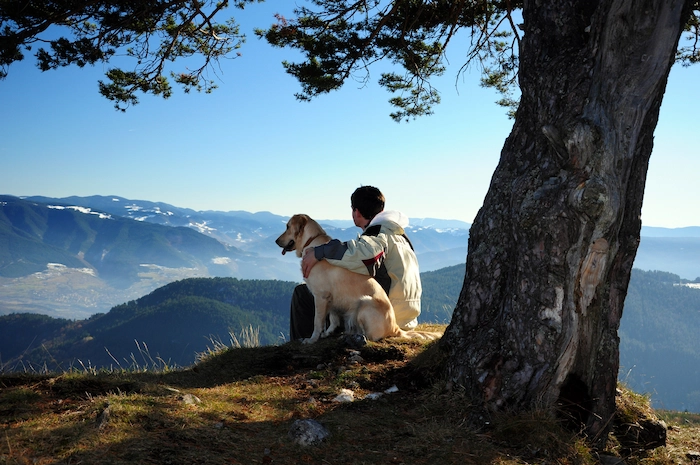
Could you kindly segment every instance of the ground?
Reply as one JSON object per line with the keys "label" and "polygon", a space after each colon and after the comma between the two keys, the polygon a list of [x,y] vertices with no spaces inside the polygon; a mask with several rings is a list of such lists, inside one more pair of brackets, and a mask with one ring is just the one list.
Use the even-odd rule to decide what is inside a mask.
{"label": "ground", "polygon": [[[463,393],[440,380],[441,355],[434,342],[389,340],[354,348],[336,336],[311,345],[292,343],[269,347],[225,349],[203,355],[197,365],[177,371],[163,367],[157,372],[136,367],[118,372],[88,370],[57,374],[7,374],[0,377],[0,464],[247,464],[264,463],[297,464],[519,464],[534,463],[587,464],[599,463],[599,453],[588,448],[585,438],[565,429],[545,412],[529,412],[474,421],[474,409]],[[628,464],[666,464],[693,463],[700,448],[700,416],[666,412],[670,425],[668,446],[624,458]],[[319,445],[303,447],[295,444],[287,435],[295,419],[313,419],[321,423],[332,435]],[[352,389],[356,401],[343,403],[334,400],[342,389]],[[619,456],[619,450],[612,441],[606,455]]]}

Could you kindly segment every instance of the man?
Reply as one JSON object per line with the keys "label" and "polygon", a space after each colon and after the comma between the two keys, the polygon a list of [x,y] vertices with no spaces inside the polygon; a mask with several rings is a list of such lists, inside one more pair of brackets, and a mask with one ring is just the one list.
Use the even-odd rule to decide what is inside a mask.
{"label": "man", "polygon": [[[326,260],[331,264],[362,274],[373,276],[386,291],[394,308],[397,325],[403,330],[415,329],[420,311],[420,302],[422,290],[417,259],[410,242],[403,229],[408,225],[408,218],[398,211],[384,211],[385,199],[380,190],[371,186],[360,186],[351,196],[352,217],[355,225],[364,231],[358,239],[344,242],[335,239],[324,245],[307,249],[302,259],[302,272],[306,278],[312,267],[321,260]],[[306,285],[302,284],[296,287],[292,298],[290,316],[290,338],[294,340],[310,337],[313,332],[314,311],[314,299]]]}

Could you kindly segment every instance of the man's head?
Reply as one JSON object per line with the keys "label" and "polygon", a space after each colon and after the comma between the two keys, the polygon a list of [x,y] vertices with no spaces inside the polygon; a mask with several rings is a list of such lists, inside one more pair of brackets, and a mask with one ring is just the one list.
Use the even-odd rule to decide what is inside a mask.
{"label": "man's head", "polygon": [[384,210],[385,203],[385,199],[380,190],[372,186],[361,186],[355,190],[351,196],[351,204],[353,211],[357,210],[366,220],[370,221],[379,213]]}

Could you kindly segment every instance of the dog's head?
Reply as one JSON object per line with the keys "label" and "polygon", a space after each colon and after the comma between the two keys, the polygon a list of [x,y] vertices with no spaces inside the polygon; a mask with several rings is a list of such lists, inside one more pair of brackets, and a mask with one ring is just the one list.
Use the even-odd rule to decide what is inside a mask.
{"label": "dog's head", "polygon": [[291,251],[296,251],[297,256],[301,257],[301,255],[304,243],[305,230],[310,220],[308,215],[298,214],[291,217],[286,226],[286,229],[275,241],[278,246],[282,248],[282,254]]}

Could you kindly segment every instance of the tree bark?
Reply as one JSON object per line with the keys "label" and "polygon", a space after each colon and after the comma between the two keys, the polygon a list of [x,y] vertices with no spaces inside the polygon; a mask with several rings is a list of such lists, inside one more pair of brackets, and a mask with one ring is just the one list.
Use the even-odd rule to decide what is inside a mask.
{"label": "tree bark", "polygon": [[690,0],[525,0],[523,12],[525,32],[521,43],[519,76],[522,95],[513,130],[506,141],[484,203],[471,227],[464,285],[451,322],[442,341],[448,353],[448,377],[465,388],[486,412],[546,408],[584,426],[594,443],[603,444],[615,410],[615,396],[619,362],[619,340],[617,332],[640,235],[643,192],[659,109],[682,29],[690,11]]}

